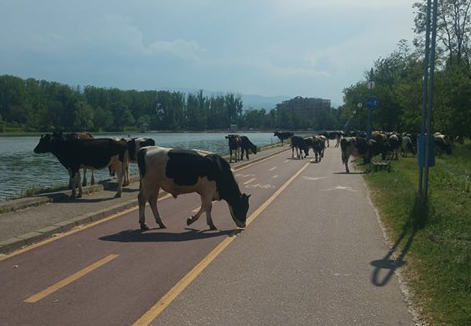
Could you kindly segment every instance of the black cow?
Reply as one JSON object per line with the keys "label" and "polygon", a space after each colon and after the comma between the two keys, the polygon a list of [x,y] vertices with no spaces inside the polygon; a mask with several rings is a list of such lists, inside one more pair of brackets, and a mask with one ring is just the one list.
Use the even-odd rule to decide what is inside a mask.
{"label": "black cow", "polygon": [[141,178],[141,183],[138,197],[139,205],[139,221],[141,230],[148,230],[145,220],[145,205],[148,200],[156,221],[160,228],[166,228],[161,219],[157,207],[157,199],[160,188],[176,197],[181,194],[196,192],[201,196],[201,207],[196,214],[187,219],[187,226],[198,220],[203,212],[206,212],[207,223],[211,230],[215,230],[211,215],[212,200],[225,200],[228,204],[231,216],[238,227],[245,227],[250,195],[242,194],[231,170],[229,163],[217,154],[201,155],[197,152],[192,150],[174,149],[154,146],[141,149],[138,155],[138,165]]}
{"label": "black cow", "polygon": [[[57,157],[59,161],[69,172],[71,178],[72,188],[71,198],[82,197],[82,186],[80,182],[80,174],[79,169],[85,167],[91,169],[101,169],[113,165],[118,177],[118,189],[115,197],[121,197],[122,190],[123,176],[124,159],[126,151],[126,144],[112,139],[105,138],[84,140],[82,139],[66,139],[62,133],[55,133],[42,135],[38,144],[33,151],[36,153],[45,153],[50,152]],[[78,182],[79,192],[76,197],[76,188]]]}
{"label": "black cow", "polygon": [[[93,139],[93,137],[90,133],[86,132],[77,133],[73,132],[74,133],[70,133],[64,134],[64,135],[66,139]],[[83,167],[83,175],[82,186],[87,186],[87,180],[86,175],[87,169]],[[95,184],[94,172],[95,171],[91,170],[91,185]],[[71,186],[72,176],[70,176],[69,185],[70,188]]]}
{"label": "black cow", "polygon": [[283,141],[286,139],[288,139],[294,135],[294,133],[292,132],[281,132],[275,131],[274,134],[274,136],[277,136],[281,141],[283,147]]}
{"label": "black cow", "polygon": [[305,138],[305,142],[308,148],[312,148],[313,152],[314,152],[315,162],[320,162],[323,156],[323,155],[325,148],[325,141],[324,136],[313,136],[311,137],[307,137]]}
{"label": "black cow", "polygon": [[251,142],[247,136],[240,136],[241,141],[240,145],[241,153],[241,160],[245,159],[244,158],[244,151],[247,159],[248,161],[249,159],[249,154],[248,156],[249,150],[252,151],[253,154],[257,154],[257,147]]}
{"label": "black cow", "polygon": [[242,141],[240,136],[235,134],[230,134],[232,135],[228,135],[224,138],[228,139],[228,143],[230,154],[230,158],[229,162],[232,162],[233,150],[234,152],[234,157],[235,157],[234,161],[236,162],[239,160],[241,148],[241,143]]}
{"label": "black cow", "polygon": [[[294,151],[296,148],[296,155],[298,159],[303,159],[303,158],[308,156],[309,150],[309,149],[303,137],[299,136],[293,136],[292,135],[291,140],[292,158],[294,158]],[[306,152],[304,157],[302,151]]]}

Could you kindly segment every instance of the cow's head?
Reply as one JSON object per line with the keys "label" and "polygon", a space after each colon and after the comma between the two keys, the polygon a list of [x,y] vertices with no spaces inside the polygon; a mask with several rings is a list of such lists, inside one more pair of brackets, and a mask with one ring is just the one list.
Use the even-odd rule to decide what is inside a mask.
{"label": "cow's head", "polygon": [[53,136],[52,136],[49,134],[42,134],[39,142],[37,145],[34,149],[34,153],[38,153],[36,154],[42,153],[46,153],[51,151],[51,148],[53,140]]}
{"label": "cow's head", "polygon": [[229,205],[231,215],[234,221],[238,227],[245,228],[246,224],[247,213],[249,208],[249,197],[252,195],[241,194],[241,195],[238,200],[238,202],[233,205]]}

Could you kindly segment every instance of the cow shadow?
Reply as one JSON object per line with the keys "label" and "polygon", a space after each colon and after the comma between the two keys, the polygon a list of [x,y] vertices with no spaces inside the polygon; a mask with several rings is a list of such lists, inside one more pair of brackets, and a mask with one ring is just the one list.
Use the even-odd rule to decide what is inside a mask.
{"label": "cow shadow", "polygon": [[[373,285],[380,287],[387,285],[397,269],[406,263],[405,258],[411,247],[414,239],[418,231],[424,227],[429,215],[429,207],[428,203],[424,203],[421,199],[416,198],[413,207],[405,224],[403,225],[401,233],[398,238],[386,254],[382,259],[372,261],[370,263],[374,268],[371,278]],[[382,271],[386,271],[386,275],[382,277],[380,275]],[[399,249],[400,253],[396,256],[393,254]],[[401,244],[404,240],[406,241],[400,250]]]}
{"label": "cow shadow", "polygon": [[140,230],[125,230],[118,233],[100,237],[99,239],[104,241],[121,242],[125,242],[129,243],[136,242],[178,242],[212,238],[224,236],[232,236],[242,231],[236,230],[198,230],[189,228],[185,228],[186,231],[177,233],[164,231],[160,232],[148,232],[152,230],[161,230],[159,229],[154,229],[144,232]]}
{"label": "cow shadow", "polygon": [[348,172],[350,173],[344,172],[335,172],[332,174],[343,175],[350,175],[363,174],[367,174],[366,172],[362,171],[355,171],[351,172]]}

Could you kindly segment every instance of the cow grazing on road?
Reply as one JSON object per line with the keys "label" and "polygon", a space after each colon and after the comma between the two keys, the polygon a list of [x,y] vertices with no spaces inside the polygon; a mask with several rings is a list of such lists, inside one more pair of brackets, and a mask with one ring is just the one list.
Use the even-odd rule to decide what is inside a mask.
{"label": "cow grazing on road", "polygon": [[374,140],[367,141],[367,140],[361,137],[349,137],[347,138],[343,138],[340,143],[341,150],[342,156],[342,163],[345,164],[346,172],[349,173],[348,163],[350,156],[359,157],[363,157],[369,163],[373,154],[373,146],[377,144]]}
{"label": "cow grazing on road", "polygon": [[[77,133],[73,132],[75,133],[70,133],[64,134],[65,138],[68,139],[93,139],[93,137],[90,133],[86,132]],[[86,175],[87,169],[83,167],[83,175],[82,186],[87,186],[87,179]],[[95,171],[91,170],[91,185],[95,184],[94,172]],[[69,183],[69,187],[71,187],[72,186],[70,182]],[[71,177],[70,180],[71,182]]]}
{"label": "cow grazing on road", "polygon": [[274,134],[274,136],[278,137],[282,143],[282,147],[283,145],[283,141],[287,139],[288,139],[294,135],[294,133],[292,132],[281,132],[275,131]]}
{"label": "cow grazing on road", "polygon": [[[296,149],[296,155],[298,159],[303,159],[303,158],[308,156],[309,152],[309,149],[303,137],[299,136],[293,136],[292,135],[291,140],[292,158],[294,158],[294,152]],[[304,157],[303,155],[303,150],[305,153]]]}
{"label": "cow grazing on road", "polygon": [[141,230],[148,230],[145,220],[145,206],[148,201],[156,221],[160,228],[165,228],[157,208],[157,199],[160,188],[176,197],[181,194],[196,192],[201,196],[201,207],[196,214],[187,219],[187,226],[198,220],[202,213],[206,212],[207,223],[211,230],[215,230],[211,215],[212,200],[226,200],[231,216],[238,227],[245,227],[250,195],[242,194],[231,170],[229,163],[217,154],[201,155],[197,152],[192,150],[174,149],[154,146],[141,149],[138,155],[138,165],[141,178],[141,183],[138,197],[139,205],[139,221]]}
{"label": "cow grazing on road", "polygon": [[251,142],[247,136],[240,136],[241,141],[240,145],[241,151],[241,160],[245,159],[244,158],[244,153],[245,151],[246,159],[249,160],[249,156],[248,154],[249,150],[252,151],[253,154],[257,154],[257,147]]}
{"label": "cow grazing on road", "polygon": [[[56,156],[61,164],[68,170],[71,178],[72,188],[71,198],[82,197],[82,186],[80,182],[80,168],[97,169],[105,168],[112,165],[118,176],[118,189],[115,197],[121,197],[122,190],[123,176],[124,158],[126,150],[126,145],[120,142],[106,138],[84,140],[82,139],[67,139],[60,133],[42,135],[38,144],[33,151],[36,153],[45,153],[49,152]],[[79,192],[76,196],[76,190],[77,182],[79,187]]]}
{"label": "cow grazing on road", "polygon": [[240,136],[235,134],[230,134],[232,135],[228,135],[224,138],[228,139],[228,143],[230,154],[230,158],[229,162],[231,163],[232,161],[233,151],[234,153],[234,161],[236,162],[239,160],[241,148],[241,143],[242,141]]}

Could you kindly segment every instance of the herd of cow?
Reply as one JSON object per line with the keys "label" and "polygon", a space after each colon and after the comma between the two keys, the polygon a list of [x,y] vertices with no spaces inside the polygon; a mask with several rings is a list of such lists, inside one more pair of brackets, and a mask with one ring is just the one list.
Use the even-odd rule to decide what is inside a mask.
{"label": "herd of cow", "polygon": [[[219,155],[199,150],[192,150],[158,147],[152,138],[126,138],[118,139],[102,138],[94,139],[90,133],[55,133],[42,135],[38,144],[34,149],[35,153],[52,153],[67,170],[72,191],[71,198],[82,197],[82,185],[86,185],[86,169],[92,169],[92,184],[94,183],[93,170],[108,168],[111,174],[116,174],[118,187],[115,197],[121,197],[122,187],[129,184],[129,163],[137,163],[140,176],[140,184],[138,197],[139,207],[139,221],[141,230],[148,230],[145,220],[145,204],[149,203],[155,219],[160,228],[165,228],[157,208],[158,194],[161,188],[176,198],[178,195],[195,192],[201,196],[201,209],[187,220],[188,225],[194,222],[205,212],[208,225],[212,230],[216,229],[211,216],[212,201],[217,200],[226,200],[231,215],[237,227],[245,227],[250,195],[242,194],[228,162]],[[362,157],[369,162],[373,156],[381,154],[383,159],[387,156],[397,159],[400,148],[404,156],[409,152],[415,155],[417,140],[411,135],[401,135],[394,133],[373,132],[369,140],[363,137],[353,137],[340,131],[328,132],[308,137],[297,136],[292,132],[277,132],[273,135],[278,137],[283,144],[284,140],[290,139],[293,159],[295,150],[298,160],[309,156],[309,149],[313,150],[315,161],[320,162],[324,155],[325,148],[329,146],[329,140],[337,139],[335,147],[341,146],[342,160],[348,173],[348,161],[350,156]],[[229,162],[236,161],[245,159],[243,154],[249,160],[248,151],[257,154],[257,147],[245,136],[232,134],[227,136],[230,154]],[[451,145],[448,136],[436,133],[434,139],[437,147],[444,149],[447,153],[451,153]],[[84,180],[80,182],[80,169],[84,169]]]}
{"label": "herd of cow", "polygon": [[[242,194],[236,181],[228,162],[218,155],[198,150],[191,150],[168,148],[155,146],[155,140],[148,138],[137,138],[121,139],[101,138],[95,139],[88,133],[81,134],[54,132],[55,133],[42,135],[38,144],[34,149],[34,153],[52,153],[67,170],[69,174],[70,185],[72,190],[71,198],[82,197],[82,184],[80,180],[80,169],[89,169],[95,170],[109,167],[110,173],[116,173],[118,187],[115,197],[121,197],[122,191],[122,186],[129,184],[129,163],[137,163],[140,176],[140,184],[138,197],[139,207],[139,221],[141,230],[148,230],[145,220],[145,204],[149,203],[155,219],[160,228],[165,228],[158,211],[157,204],[158,194],[161,188],[176,198],[178,195],[195,192],[201,196],[201,209],[186,221],[188,225],[195,222],[205,211],[208,225],[212,230],[216,229],[211,217],[212,200],[224,200],[228,203],[230,213],[237,226],[245,227],[250,195]],[[246,138],[253,152],[256,153],[256,147]],[[76,187],[80,188],[77,195]]]}

